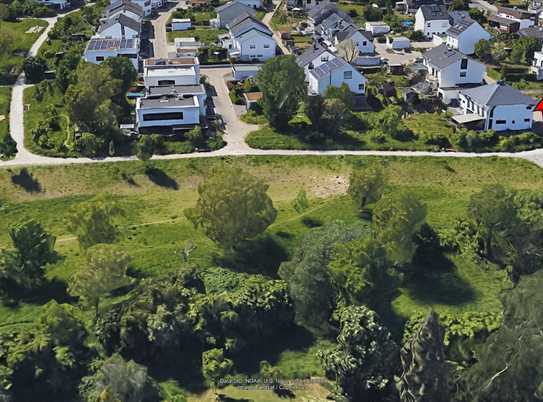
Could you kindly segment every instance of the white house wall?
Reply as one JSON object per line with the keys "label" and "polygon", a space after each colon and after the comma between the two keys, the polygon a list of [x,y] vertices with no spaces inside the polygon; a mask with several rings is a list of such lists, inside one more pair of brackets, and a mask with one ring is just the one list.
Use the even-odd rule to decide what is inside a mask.
{"label": "white house wall", "polygon": [[276,54],[276,43],[272,37],[253,30],[233,39],[233,47],[240,52],[240,60],[245,61],[250,61],[253,59],[257,59],[261,61],[265,61],[273,58]]}
{"label": "white house wall", "polygon": [[100,32],[97,36],[103,38],[119,38],[134,39],[139,37],[139,32],[125,26],[124,29],[124,37],[122,34],[121,24],[117,23],[106,29]]}
{"label": "white house wall", "polygon": [[[468,58],[467,69],[461,69],[461,61],[459,61],[450,65],[438,72],[438,82],[440,87],[452,87],[464,84],[477,84],[482,83],[485,72],[485,67],[483,64]],[[466,73],[464,78],[461,73]]]}
{"label": "white house wall", "polygon": [[434,34],[437,35],[445,34],[445,32],[449,29],[450,25],[448,20],[437,20],[425,21],[424,17],[420,8],[419,9],[416,14],[416,18],[414,28],[415,31],[422,31],[427,38],[432,38]]}
{"label": "white house wall", "polygon": [[456,38],[448,37],[447,39],[447,43],[450,47],[454,48],[467,55],[473,54],[475,45],[480,39],[489,40],[492,36],[477,23],[475,23],[470,26],[464,31]]}
{"label": "white house wall", "polygon": [[[137,124],[139,128],[156,127],[161,127],[181,125],[198,125],[200,122],[200,108],[196,105],[192,107],[179,107],[171,106],[156,108],[137,108]],[[178,113],[183,112],[183,119],[153,120],[144,121],[144,116],[146,115],[162,113]]]}

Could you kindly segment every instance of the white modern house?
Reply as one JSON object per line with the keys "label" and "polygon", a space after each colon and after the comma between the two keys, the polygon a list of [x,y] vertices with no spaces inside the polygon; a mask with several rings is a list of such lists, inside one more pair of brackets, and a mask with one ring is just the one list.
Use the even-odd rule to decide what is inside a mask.
{"label": "white modern house", "polygon": [[461,122],[469,121],[474,122],[480,121],[482,130],[506,131],[504,130],[528,130],[532,128],[533,114],[537,101],[530,97],[523,94],[510,86],[501,83],[497,83],[460,91],[459,95],[460,103],[464,114],[459,116],[455,116],[454,119]]}
{"label": "white modern house", "polygon": [[234,21],[244,15],[256,16],[256,12],[253,8],[246,5],[236,0],[235,1],[231,1],[221,6],[216,8],[217,16],[215,19],[210,20],[210,25],[211,25],[217,28],[224,28],[231,24]]}
{"label": "white modern house", "polygon": [[531,72],[534,73],[537,80],[543,80],[543,50],[534,52],[534,56],[531,68],[530,69]]}
{"label": "white modern house", "polygon": [[174,39],[174,45],[172,50],[172,54],[171,58],[177,57],[178,58],[193,57],[197,57],[201,48],[205,46],[193,37],[180,37]]}
{"label": "white modern house", "polygon": [[276,43],[273,37],[272,31],[263,23],[250,15],[244,15],[234,21],[228,26],[229,30],[229,34],[227,39],[223,41],[223,45],[228,51],[230,57],[242,61],[266,61],[276,55]]}
{"label": "white modern house", "polygon": [[137,3],[129,0],[123,0],[119,1],[112,2],[106,9],[105,12],[105,16],[104,20],[108,20],[119,15],[124,15],[140,23],[141,23],[144,16],[147,15],[144,8]]}
{"label": "white modern house", "polygon": [[232,75],[233,79],[238,81],[242,81],[249,78],[253,78],[257,75],[260,70],[260,65],[256,65],[252,64],[248,65],[238,64],[239,65],[233,64],[232,67]]}
{"label": "white modern house", "polygon": [[427,38],[431,38],[435,35],[444,35],[450,26],[449,19],[449,14],[446,7],[443,5],[423,5],[416,11],[415,18],[414,30],[422,32]]}
{"label": "white modern house", "polygon": [[401,50],[406,50],[411,48],[411,44],[410,40],[406,37],[402,36],[398,37],[392,37],[388,36],[386,42],[387,48],[394,50],[400,51]]}
{"label": "white modern house", "polygon": [[98,29],[96,36],[103,38],[121,38],[132,39],[139,38],[141,34],[141,23],[124,14],[118,14],[111,17],[102,23]]}
{"label": "white modern house", "polygon": [[137,72],[139,68],[139,56],[138,56],[140,44],[138,39],[116,39],[92,38],[87,45],[83,55],[84,60],[90,63],[99,64],[105,60],[112,57],[127,57],[131,62]]}
{"label": "white modern house", "polygon": [[151,87],[146,90],[145,99],[160,99],[166,97],[176,97],[178,98],[197,97],[200,108],[199,112],[201,116],[206,116],[206,103],[207,96],[205,88],[201,83],[196,85],[181,85],[163,86]]}
{"label": "white modern house", "polygon": [[515,7],[505,7],[499,6],[496,15],[499,18],[503,18],[507,20],[514,21],[519,23],[519,29],[523,29],[535,25],[537,17],[537,13]]}
{"label": "white modern house", "polygon": [[151,128],[180,128],[189,129],[200,124],[200,104],[197,96],[165,96],[158,98],[138,98],[136,102],[136,125],[139,131]]}
{"label": "white modern house", "polygon": [[38,0],[39,3],[42,4],[63,10],[64,9],[70,4],[70,0]]}
{"label": "white modern house", "polygon": [[309,72],[313,69],[320,66],[325,63],[337,57],[336,55],[327,48],[318,43],[315,42],[312,46],[307,48],[303,53],[296,58],[296,61],[299,66],[304,69],[306,80],[309,81],[308,76]]}
{"label": "white modern house", "polygon": [[171,27],[172,31],[182,31],[190,29],[192,26],[191,19],[189,18],[175,18],[171,20]]}
{"label": "white modern house", "polygon": [[458,18],[448,30],[446,34],[446,45],[467,55],[473,54],[475,45],[479,40],[490,40],[492,36],[477,22],[467,16],[463,18]]}
{"label": "white modern house", "polygon": [[144,84],[146,88],[159,86],[200,85],[200,69],[198,57],[184,57],[186,58],[164,59],[148,59],[144,60],[144,69],[143,76]]}
{"label": "white modern house", "polygon": [[458,93],[464,86],[482,85],[486,69],[484,64],[468,57],[456,50],[448,48],[444,43],[425,52],[423,56],[423,63],[426,67],[428,71],[427,78],[430,82],[436,82],[438,88],[438,92],[444,103],[448,104],[453,100],[458,98]]}
{"label": "white modern house", "polygon": [[324,95],[329,86],[340,87],[345,83],[352,92],[359,95],[364,94],[367,80],[358,70],[341,58],[335,58],[310,70],[308,74],[308,90],[310,94],[317,95],[315,94]]}
{"label": "white modern house", "polygon": [[334,37],[334,45],[336,49],[341,45],[345,45],[349,41],[357,47],[359,55],[368,54],[373,54],[375,50],[375,47],[373,43],[373,38],[371,33],[358,29],[354,24],[350,24],[342,30],[337,32]]}

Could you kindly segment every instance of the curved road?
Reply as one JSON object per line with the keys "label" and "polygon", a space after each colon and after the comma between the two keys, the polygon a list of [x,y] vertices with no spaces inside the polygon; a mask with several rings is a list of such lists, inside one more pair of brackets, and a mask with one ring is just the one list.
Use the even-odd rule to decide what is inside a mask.
{"label": "curved road", "polygon": [[[307,150],[263,150],[250,148],[245,141],[246,135],[259,127],[247,124],[241,121],[229,99],[228,92],[223,76],[227,70],[223,68],[205,69],[205,73],[208,77],[210,84],[214,86],[217,93],[214,99],[216,109],[223,117],[226,127],[224,138],[227,144],[224,148],[212,152],[185,154],[157,155],[152,158],[158,160],[228,156],[313,155],[401,156],[418,157],[428,156],[437,157],[495,157],[522,158],[543,167],[543,149],[514,153],[483,153],[412,151],[345,151],[339,150],[329,151]],[[59,158],[47,157],[33,154],[24,147],[24,116],[23,93],[26,83],[22,73],[13,87],[10,114],[10,129],[12,137],[16,141],[18,153],[14,159],[6,161],[0,161],[0,167],[42,165],[56,165],[117,162],[135,160],[135,156],[125,157],[107,157],[98,159],[82,158]],[[60,16],[47,19],[48,25],[29,51],[29,56],[34,56],[47,38],[47,34]]]}

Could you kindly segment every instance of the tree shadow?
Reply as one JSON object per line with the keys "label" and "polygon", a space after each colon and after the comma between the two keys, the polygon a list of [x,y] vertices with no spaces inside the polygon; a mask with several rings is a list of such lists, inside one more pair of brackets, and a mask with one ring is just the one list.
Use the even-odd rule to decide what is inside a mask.
{"label": "tree shadow", "polygon": [[263,235],[255,239],[243,242],[237,249],[233,255],[215,256],[214,258],[217,265],[235,270],[241,272],[259,274],[263,274],[271,276],[276,276],[279,267],[281,263],[287,260],[288,256],[287,251],[272,237],[268,235]]}
{"label": "tree shadow", "polygon": [[149,180],[158,186],[174,190],[178,190],[179,186],[176,180],[160,169],[155,167],[148,167],[145,169],[145,173]]}
{"label": "tree shadow", "polygon": [[311,228],[319,227],[323,225],[323,222],[320,220],[316,218],[308,217],[303,217],[301,221],[306,227]]}
{"label": "tree shadow", "polygon": [[10,286],[10,291],[2,301],[2,304],[11,307],[16,307],[22,303],[39,305],[43,305],[52,300],[54,300],[59,303],[75,303],[78,299],[69,295],[67,291],[67,287],[66,283],[55,278],[44,282],[41,286],[30,289],[22,289],[17,287],[16,285]]}
{"label": "tree shadow", "polygon": [[42,192],[42,188],[40,183],[26,168],[22,168],[18,174],[11,174],[11,182],[15,185],[21,187],[25,191],[29,193],[37,193]]}

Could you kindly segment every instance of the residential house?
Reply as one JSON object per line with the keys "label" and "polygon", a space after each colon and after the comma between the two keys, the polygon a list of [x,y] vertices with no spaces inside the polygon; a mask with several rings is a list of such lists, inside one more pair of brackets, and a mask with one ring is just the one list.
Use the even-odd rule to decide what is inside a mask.
{"label": "residential house", "polygon": [[446,6],[449,2],[450,1],[436,0],[405,0],[403,1],[404,5],[401,7],[406,13],[410,14],[414,14],[421,6],[426,5],[440,5],[445,4]]}
{"label": "residential house", "polygon": [[200,109],[199,112],[201,116],[206,116],[206,105],[207,93],[203,84],[197,84],[195,85],[181,85],[159,86],[155,86],[147,88],[145,94],[145,99],[158,99],[166,97],[180,97],[185,98],[194,96],[197,97]]}
{"label": "residential house", "polygon": [[83,55],[84,60],[90,63],[99,64],[105,60],[112,57],[126,57],[131,61],[136,71],[139,69],[139,39],[115,39],[93,38],[88,42]]}
{"label": "residential house", "polygon": [[142,28],[141,23],[124,14],[118,14],[102,22],[102,23],[98,29],[96,36],[103,38],[119,38],[134,39],[140,37]]}
{"label": "residential house", "polygon": [[488,17],[489,26],[493,27],[501,32],[510,33],[517,33],[520,29],[520,22],[515,20],[509,19],[495,15],[493,15]]}
{"label": "residential house", "polygon": [[364,94],[367,80],[358,70],[341,58],[334,58],[323,64],[310,70],[308,76],[308,89],[310,94],[315,94],[324,95],[330,86],[336,87],[340,87],[345,83],[354,94]]}
{"label": "residential house", "polygon": [[532,73],[534,73],[537,80],[543,80],[543,50],[534,52],[534,55],[532,65],[530,69]]}
{"label": "residential house", "polygon": [[417,11],[415,15],[415,21],[414,30],[422,32],[427,38],[431,38],[435,35],[443,35],[450,28],[449,18],[449,14],[446,7],[443,5],[422,5]]}
{"label": "residential house", "polygon": [[356,46],[359,55],[366,54],[373,54],[375,50],[373,42],[373,38],[370,32],[365,31],[358,29],[355,25],[351,24],[342,30],[337,32],[334,36],[334,45],[336,49],[337,49],[343,45],[344,46],[349,42]]}
{"label": "residential house", "polygon": [[458,93],[461,88],[470,85],[482,85],[486,69],[484,64],[468,57],[456,50],[448,48],[444,43],[425,52],[423,56],[423,64],[428,69],[427,78],[430,82],[436,82],[438,88],[438,92],[444,103],[448,104],[452,101],[458,98]]}
{"label": "residential house", "polygon": [[496,16],[507,20],[514,21],[519,23],[519,29],[523,29],[537,24],[537,14],[534,12],[517,8],[505,7],[499,6],[497,11]]}
{"label": "residential house", "polygon": [[210,24],[218,28],[225,28],[238,18],[243,15],[247,15],[256,16],[256,11],[252,8],[245,5],[236,0],[227,3],[221,6],[216,8],[217,16],[216,18],[211,20]]}
{"label": "residential house", "polygon": [[201,107],[197,96],[166,96],[159,98],[138,98],[136,102],[136,124],[138,131],[146,131],[152,128],[155,130],[165,128],[190,129],[200,124],[200,113]]}
{"label": "residential house", "polygon": [[523,36],[537,39],[537,40],[543,44],[543,26],[532,26],[527,28],[522,29],[517,33],[521,36]]}
{"label": "residential house", "polygon": [[223,45],[228,51],[230,57],[242,61],[266,61],[276,55],[276,43],[273,37],[273,33],[264,23],[252,16],[248,15],[243,15],[228,25],[229,32],[228,39],[223,41]]}
{"label": "residential house", "polygon": [[342,20],[348,23],[353,23],[352,18],[346,13],[338,8],[336,4],[332,3],[325,3],[327,4],[322,4],[311,9],[308,13],[308,20],[311,26],[315,27],[322,23],[325,19],[334,14],[338,15]]}
{"label": "residential house", "polygon": [[105,12],[105,16],[104,20],[108,20],[121,14],[126,16],[140,23],[141,23],[144,16],[147,15],[144,8],[134,2],[132,2],[129,0],[122,0],[113,2],[106,8]]}
{"label": "residential house", "polygon": [[70,3],[70,1],[68,0],[38,0],[39,3],[45,5],[62,10],[66,8]]}
{"label": "residential house", "polygon": [[386,44],[389,49],[400,51],[398,50],[406,50],[411,48],[411,44],[410,40],[406,37],[402,36],[398,37],[392,37],[388,36],[387,39]]}
{"label": "residential house", "polygon": [[308,75],[311,70],[335,58],[337,56],[326,47],[316,42],[310,47],[306,48],[304,52],[295,59],[297,63],[304,71],[306,76],[306,80],[308,80]]}
{"label": "residential house", "polygon": [[249,92],[243,94],[244,99],[246,108],[247,111],[252,110],[257,106],[258,102],[262,99],[264,93],[260,92]]}
{"label": "residential house", "polygon": [[491,39],[491,35],[477,22],[468,16],[456,18],[446,34],[446,44],[450,47],[459,51],[467,55],[473,54],[475,45],[479,40],[487,40]]}
{"label": "residential house", "polygon": [[180,37],[174,39],[174,43],[172,55],[170,58],[181,57],[179,58],[192,57],[197,57],[200,51],[200,49],[204,47],[204,45],[193,37]]}
{"label": "residential house", "polygon": [[288,9],[298,8],[307,11],[309,11],[320,6],[327,5],[328,3],[329,5],[332,0],[287,0],[287,5]]}
{"label": "residential house", "polygon": [[537,103],[536,100],[509,86],[502,83],[496,83],[460,91],[459,97],[464,116],[455,116],[455,120],[459,122],[474,121],[481,121],[480,127],[484,130],[504,131],[507,130],[527,130],[531,129],[534,109]]}
{"label": "residential house", "polygon": [[384,35],[390,32],[390,26],[385,23],[381,21],[377,22],[366,22],[365,25],[365,30],[371,33],[373,37],[380,36]]}
{"label": "residential house", "polygon": [[153,58],[144,60],[143,73],[144,86],[147,88],[158,86],[198,85],[200,82],[200,67],[198,57],[184,57],[186,58],[162,59],[155,59]]}
{"label": "residential house", "polygon": [[192,27],[191,20],[190,18],[175,18],[171,20],[171,30],[174,31],[182,31],[190,29]]}
{"label": "residential house", "polygon": [[245,5],[254,9],[262,9],[263,7],[263,1],[261,0],[235,0]]}

